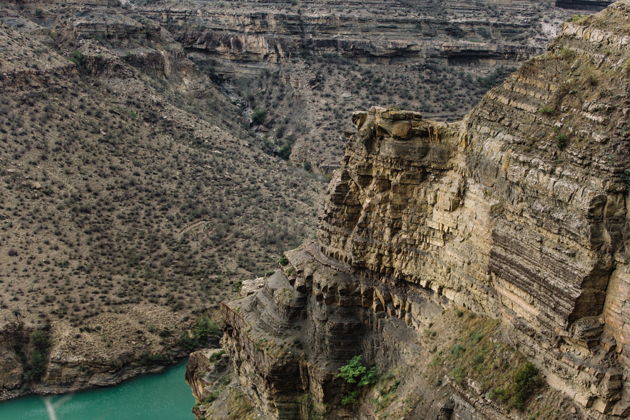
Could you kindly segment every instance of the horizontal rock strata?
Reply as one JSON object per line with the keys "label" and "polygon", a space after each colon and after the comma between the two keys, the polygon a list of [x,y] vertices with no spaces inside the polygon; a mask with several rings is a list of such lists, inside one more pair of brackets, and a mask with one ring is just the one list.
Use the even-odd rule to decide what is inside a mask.
{"label": "horizontal rock strata", "polygon": [[[358,353],[384,370],[413,364],[409,360],[431,356],[424,331],[443,318],[442,308],[459,307],[502,321],[505,340],[540,367],[549,385],[577,405],[560,418],[624,419],[630,414],[628,325],[630,321],[627,237],[630,160],[628,101],[630,94],[630,1],[622,0],[597,15],[568,22],[547,53],[532,60],[487,95],[461,123],[448,124],[424,120],[418,113],[376,107],[352,116],[357,131],[349,140],[342,163],[329,185],[329,197],[322,210],[317,242],[286,254],[289,263],[256,293],[222,306],[228,328],[223,340],[244,388],[270,418],[307,418],[319,415],[348,418],[339,404],[340,385],[334,376],[337,368]],[[427,404],[424,418],[520,418],[518,412],[505,413],[475,397],[475,385],[453,386],[451,393],[469,405],[444,402],[441,415]],[[418,392],[437,401],[434,385],[425,383]],[[359,418],[371,418],[369,412],[360,412]]]}

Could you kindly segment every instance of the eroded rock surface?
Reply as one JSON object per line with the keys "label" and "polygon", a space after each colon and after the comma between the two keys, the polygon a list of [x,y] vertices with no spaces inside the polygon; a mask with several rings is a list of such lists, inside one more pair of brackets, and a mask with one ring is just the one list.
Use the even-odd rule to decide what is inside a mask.
{"label": "eroded rock surface", "polygon": [[[356,133],[350,137],[342,164],[330,183],[328,199],[321,213],[318,240],[286,254],[287,263],[257,292],[222,306],[227,327],[223,342],[243,389],[268,418],[378,418],[395,413],[397,418],[519,419],[534,416],[562,419],[612,419],[630,416],[628,322],[628,198],[630,166],[630,124],[628,102],[630,95],[630,0],[621,0],[595,16],[566,22],[561,35],[544,55],[531,60],[498,87],[490,91],[461,123],[427,122],[419,113],[375,107],[352,115]],[[474,350],[473,336],[483,329],[507,360],[529,359],[539,367],[548,385],[523,411],[507,407],[491,395],[494,390],[471,369],[466,377],[452,370],[435,383],[434,371],[457,350],[444,343],[462,343]],[[358,353],[382,372],[398,372],[398,401],[384,408],[376,402],[385,395],[365,393],[364,402],[350,409],[340,405],[345,385],[335,375],[338,368]],[[467,339],[456,339],[472,323],[477,323]],[[499,369],[489,361],[484,370]]]}

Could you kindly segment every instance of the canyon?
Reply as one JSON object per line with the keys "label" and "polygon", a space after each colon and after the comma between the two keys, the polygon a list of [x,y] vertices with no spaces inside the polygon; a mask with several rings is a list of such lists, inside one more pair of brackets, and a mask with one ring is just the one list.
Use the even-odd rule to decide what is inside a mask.
{"label": "canyon", "polygon": [[[274,275],[244,283],[241,298],[221,304],[225,326],[221,352],[193,353],[187,377],[199,404],[193,409],[198,418],[273,418],[532,419],[621,419],[630,416],[628,341],[629,310],[628,193],[630,186],[630,0],[620,0],[594,16],[576,16],[563,24],[561,33],[544,54],[531,59],[486,95],[460,122],[429,121],[422,113],[378,106],[351,115],[355,131],[349,134],[341,166],[335,171],[319,216],[318,238],[286,253]],[[361,385],[346,378],[351,369],[363,375]]]}
{"label": "canyon", "polygon": [[[531,217],[524,206],[530,200],[537,218],[548,209],[534,196],[506,205],[529,180],[492,181],[492,166],[500,158],[502,170],[541,165],[540,172],[559,179],[551,189],[573,201],[572,189],[589,163],[598,168],[615,164],[622,151],[602,127],[618,122],[614,94],[605,103],[570,92],[574,82],[551,82],[557,73],[508,81],[503,94],[489,93],[474,113],[457,123],[481,97],[527,59],[543,52],[562,22],[575,13],[590,13],[607,5],[605,1],[399,1],[395,2],[271,1],[214,2],[195,0],[21,0],[0,3],[0,401],[28,393],[54,393],[114,384],[141,373],[159,370],[199,347],[216,345],[219,328],[209,319],[221,313],[228,321],[227,355],[205,351],[191,359],[198,370],[217,369],[210,376],[190,374],[192,384],[203,376],[222,386],[229,366],[271,344],[271,352],[293,352],[285,372],[263,353],[259,364],[239,364],[257,383],[258,400],[265,416],[292,416],[299,410],[328,415],[335,390],[327,385],[338,364],[359,353],[384,371],[401,367],[399,354],[411,354],[413,331],[440,325],[465,334],[457,320],[439,311],[455,303],[468,313],[480,313],[481,344],[500,335],[503,329],[491,322],[508,306],[513,324],[534,335],[560,331],[564,341],[581,345],[605,359],[623,344],[623,301],[607,303],[606,286],[624,289],[625,276],[616,268],[623,253],[607,223],[623,223],[621,214],[606,213],[606,223],[588,228],[598,246],[586,242],[583,219],[573,217],[566,227],[581,246],[580,263],[567,272],[556,265],[572,258],[573,241],[531,237],[521,250],[510,242],[517,219]],[[556,379],[559,388],[575,369],[598,375],[596,392],[586,393],[587,378],[573,390],[587,405],[623,412],[618,374],[596,365],[587,369],[578,357],[574,363],[557,362],[565,372]],[[264,328],[258,328],[255,309],[239,312],[233,304],[218,306],[244,289],[254,292],[263,282],[242,280],[267,276],[280,257],[284,270],[247,299],[265,307]],[[505,271],[501,260],[526,271],[528,262],[516,258],[540,246],[541,265],[554,267],[554,290],[544,290],[543,279]],[[593,68],[560,68],[559,72],[577,71],[585,88],[598,85],[602,54],[577,42],[558,54],[567,59],[592,53]],[[281,378],[304,372],[297,394],[274,399],[274,385],[256,375],[264,364]],[[330,175],[333,201],[326,206],[317,242],[313,244],[319,196]],[[241,413],[258,409],[241,398],[242,386],[230,382],[232,406],[215,412]],[[597,197],[591,206],[588,190],[583,198],[596,218],[600,212],[623,212],[624,204]],[[500,141],[474,140],[494,129],[521,151],[501,152]],[[307,347],[319,353],[309,374],[298,356]],[[504,349],[520,364],[540,347]],[[518,137],[516,132],[534,136],[527,124],[540,121],[541,144]],[[552,157],[581,167],[557,174],[549,167]],[[587,139],[596,134],[607,151],[591,155]],[[582,115],[593,127],[572,120],[572,108],[588,101]],[[498,129],[519,109],[530,113],[504,131]],[[327,316],[328,309],[310,307],[320,301],[332,307],[325,327],[307,320]],[[316,286],[325,288],[312,301],[313,280],[302,272],[319,272]],[[343,156],[344,132],[361,131]],[[620,40],[597,34],[615,52],[626,27],[619,27]],[[253,329],[252,348],[243,348],[249,324]],[[310,337],[296,339],[289,331],[303,327]],[[384,130],[407,145],[384,142]],[[348,119],[352,109],[378,107]],[[583,128],[576,138],[569,130],[573,122]],[[559,205],[550,223],[566,215]],[[310,237],[301,250],[281,255]],[[398,111],[393,107],[417,109],[420,114]],[[602,306],[608,321],[597,324]],[[408,298],[423,303],[412,311]],[[570,404],[551,393],[557,404]],[[195,394],[208,393],[202,383]],[[382,334],[404,334],[388,340]],[[278,317],[275,300],[284,308]]]}
{"label": "canyon", "polygon": [[[353,129],[345,116],[355,109],[377,105],[416,109],[432,119],[459,120],[490,87],[499,82],[525,59],[543,52],[549,40],[554,37],[561,22],[573,14],[583,12],[584,4],[565,4],[558,7],[551,1],[404,1],[391,2],[279,1],[239,1],[236,8],[230,2],[182,1],[136,2],[136,12],[160,22],[187,50],[191,59],[210,72],[253,113],[257,111],[264,115],[255,136],[263,149],[328,174],[337,167],[344,145],[343,137],[338,133]],[[602,8],[601,4],[587,2],[587,10]]]}

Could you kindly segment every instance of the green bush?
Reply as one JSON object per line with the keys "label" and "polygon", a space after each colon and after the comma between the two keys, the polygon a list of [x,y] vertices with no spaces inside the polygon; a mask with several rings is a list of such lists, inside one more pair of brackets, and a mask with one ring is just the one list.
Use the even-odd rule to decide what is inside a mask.
{"label": "green bush", "polygon": [[180,346],[181,346],[188,351],[192,351],[198,348],[200,348],[209,344],[211,339],[218,338],[221,334],[221,328],[212,320],[207,315],[199,318],[193,327],[190,332],[185,332],[181,337],[179,341]]}
{"label": "green bush", "polygon": [[483,334],[479,331],[474,331],[470,336],[470,340],[474,343],[479,343],[483,337]]}
{"label": "green bush", "polygon": [[502,83],[514,70],[514,69],[501,66],[501,67],[495,69],[493,73],[485,77],[478,77],[477,82],[480,86],[486,89],[489,89]]}
{"label": "green bush", "polygon": [[27,381],[36,381],[40,379],[45,372],[47,363],[47,358],[50,346],[50,342],[49,331],[44,329],[32,331],[30,337],[31,351],[24,370],[24,375]]}
{"label": "green bush", "polygon": [[363,376],[367,371],[367,367],[362,363],[362,355],[357,355],[347,362],[347,364],[339,368],[339,372],[336,377],[341,378],[349,384],[354,384],[358,383]]}
{"label": "green bush", "polygon": [[211,403],[217,399],[219,395],[219,390],[213,390],[203,399],[203,403],[207,404]]}
{"label": "green bush", "polygon": [[210,362],[216,362],[221,359],[221,358],[225,353],[225,351],[224,350],[220,350],[220,351],[213,353],[209,359]]}
{"label": "green bush", "polygon": [[355,390],[350,392],[342,397],[341,402],[342,406],[353,405],[357,403],[358,399],[358,392],[359,391]]}
{"label": "green bush", "polygon": [[284,160],[288,160],[290,157],[294,143],[295,143],[296,139],[295,135],[291,134],[284,139],[284,144],[281,145],[277,150],[275,154],[279,157]]}
{"label": "green bush", "polygon": [[78,67],[82,67],[84,66],[86,62],[86,58],[85,57],[80,51],[76,50],[71,54],[71,55],[69,59],[71,61],[77,65]]}
{"label": "green bush", "polygon": [[456,383],[460,385],[462,384],[466,376],[464,370],[460,367],[456,367],[451,371],[451,375]]}
{"label": "green bush", "polygon": [[139,362],[142,365],[156,365],[154,364],[160,365],[165,363],[169,361],[168,357],[162,354],[158,353],[148,353],[148,352],[141,355]]}
{"label": "green bush", "polygon": [[451,354],[452,354],[457,357],[459,357],[461,354],[462,353],[466,351],[465,347],[463,345],[459,344],[455,344],[451,349]]}
{"label": "green bush", "polygon": [[255,125],[261,125],[264,121],[267,115],[267,111],[265,109],[261,108],[257,108],[253,111],[252,118],[252,124]]}
{"label": "green bush", "polygon": [[514,393],[510,401],[512,406],[518,409],[523,409],[527,401],[542,384],[538,369],[532,364],[532,363],[528,362],[521,368],[517,371],[514,377]]}
{"label": "green bush", "polygon": [[292,145],[288,144],[283,144],[285,145],[281,146],[277,153],[278,157],[279,157],[284,160],[288,160],[291,154],[292,149]]}
{"label": "green bush", "polygon": [[556,136],[556,143],[559,150],[563,150],[567,147],[569,140],[568,136],[566,134],[562,133],[558,133]]}
{"label": "green bush", "polygon": [[556,108],[550,105],[544,105],[538,110],[543,114],[547,115],[551,115],[555,114],[556,110]]}
{"label": "green bush", "polygon": [[359,392],[356,388],[370,386],[377,382],[379,376],[375,368],[373,367],[369,369],[363,364],[361,355],[356,355],[343,366],[339,368],[338,373],[336,377],[342,379],[353,388],[350,392],[343,397],[341,401],[342,405],[350,405],[356,403],[358,398]]}
{"label": "green bush", "polygon": [[570,22],[575,23],[580,25],[584,23],[588,18],[588,15],[582,15],[578,14],[573,16],[569,19]]}

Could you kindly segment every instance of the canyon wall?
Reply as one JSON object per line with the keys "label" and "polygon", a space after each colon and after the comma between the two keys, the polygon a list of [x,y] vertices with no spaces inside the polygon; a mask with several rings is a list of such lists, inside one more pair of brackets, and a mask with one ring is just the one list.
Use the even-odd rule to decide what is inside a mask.
{"label": "canyon wall", "polygon": [[[571,19],[546,53],[529,61],[497,88],[491,90],[462,122],[452,123],[427,121],[419,113],[375,107],[351,116],[357,132],[349,138],[342,163],[329,185],[328,198],[321,212],[318,239],[286,254],[281,270],[249,290],[248,296],[221,306],[227,327],[223,343],[242,389],[267,418],[347,418],[498,419],[512,418],[603,419],[626,418],[630,413],[628,346],[628,191],[630,187],[630,107],[630,0],[621,0],[595,16]],[[380,390],[363,390],[355,405],[340,404],[348,386],[336,376],[337,369],[357,354],[381,372]],[[528,360],[536,365],[546,384],[535,397],[511,406],[498,396],[505,393],[514,368]],[[395,387],[385,388],[390,377],[398,378]],[[203,416],[213,419],[210,405]],[[394,389],[396,396],[380,404]],[[460,364],[475,353],[470,365]]]}
{"label": "canyon wall", "polygon": [[377,105],[419,110],[427,118],[452,121],[462,118],[490,87],[498,83],[526,59],[543,52],[547,44],[556,34],[561,22],[578,11],[557,6],[551,1],[518,0],[509,2],[492,0],[467,1],[450,0],[342,2],[326,1],[258,1],[242,0],[237,2],[175,1],[148,2],[136,0],[132,11],[160,23],[186,48],[190,58],[204,68],[238,100],[248,117],[259,111],[265,115],[255,128],[258,140],[269,153],[278,153],[294,162],[329,173],[336,167],[343,153],[344,142],[339,132],[353,129],[345,116],[355,109]]}

